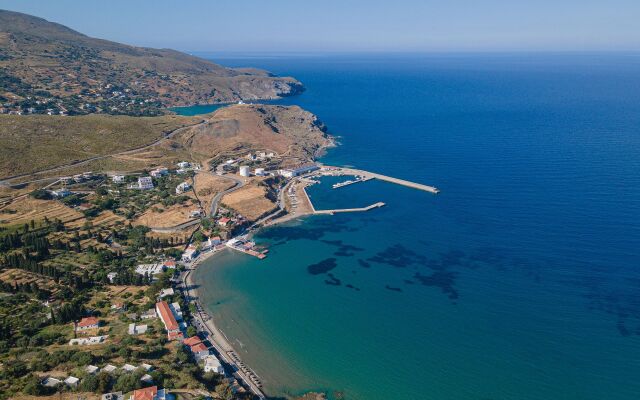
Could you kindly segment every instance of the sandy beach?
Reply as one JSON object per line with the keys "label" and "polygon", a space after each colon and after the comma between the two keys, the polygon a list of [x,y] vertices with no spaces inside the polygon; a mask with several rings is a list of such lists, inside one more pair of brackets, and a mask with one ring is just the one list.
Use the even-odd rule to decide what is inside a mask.
{"label": "sandy beach", "polygon": [[220,357],[228,364],[234,368],[236,376],[241,379],[250,390],[260,398],[266,398],[259,386],[259,381],[256,374],[243,363],[221,330],[216,326],[212,316],[204,308],[199,299],[199,295],[194,282],[192,272],[204,261],[227,249],[222,249],[201,254],[185,272],[183,276],[186,297],[189,302],[194,302],[197,310],[194,316],[198,330],[207,332],[208,338]]}

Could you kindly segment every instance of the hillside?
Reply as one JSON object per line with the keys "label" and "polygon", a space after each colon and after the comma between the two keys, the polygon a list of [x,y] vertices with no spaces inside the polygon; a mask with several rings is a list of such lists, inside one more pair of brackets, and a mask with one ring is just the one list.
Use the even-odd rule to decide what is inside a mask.
{"label": "hillside", "polygon": [[315,115],[297,106],[287,106],[265,105],[235,105],[219,109],[203,123],[187,129],[182,135],[185,146],[191,149],[194,153],[206,158],[212,157],[218,154],[229,152],[239,148],[274,151],[283,157],[292,159],[293,163],[303,162],[313,159],[318,151],[333,144],[332,139],[326,132],[326,127]]}
{"label": "hillside", "polygon": [[0,178],[43,170],[52,167],[140,147],[160,139],[168,133],[183,126],[195,123],[198,119],[175,116],[141,117],[98,115],[55,117],[39,115],[22,116],[12,115],[1,115],[0,120]]}
{"label": "hillside", "polygon": [[302,84],[293,78],[274,76],[265,71],[245,68],[241,69],[226,68],[203,59],[173,50],[142,48],[89,37],[64,26],[36,17],[20,13],[0,10],[0,92],[1,112],[52,114],[84,114],[96,112],[102,113],[136,115],[159,115],[166,107],[183,105],[226,102],[235,102],[239,100],[266,99],[295,94],[303,89]]}
{"label": "hillside", "polygon": [[[108,166],[119,170],[137,166],[158,165],[176,157],[183,157],[188,153],[200,161],[209,159],[239,150],[267,150],[276,152],[287,162],[295,164],[312,159],[317,151],[332,144],[332,138],[325,133],[325,128],[315,115],[296,106],[252,105],[232,105],[218,110],[213,114],[195,117],[171,115],[152,117],[142,117],[99,115],[56,117],[40,115],[0,115],[0,180],[11,176],[31,173],[109,155],[121,154],[109,162]],[[94,164],[80,169],[103,170],[104,165]]]}

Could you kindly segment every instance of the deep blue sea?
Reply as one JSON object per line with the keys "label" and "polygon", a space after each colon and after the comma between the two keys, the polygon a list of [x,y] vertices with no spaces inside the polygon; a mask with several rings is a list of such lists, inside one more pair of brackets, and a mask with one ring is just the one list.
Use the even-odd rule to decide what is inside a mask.
{"label": "deep blue sea", "polygon": [[439,187],[439,196],[373,180],[333,191],[330,178],[308,190],[316,208],[357,207],[384,200],[386,207],[359,214],[312,217],[263,231],[256,238],[271,249],[264,261],[229,252],[211,259],[196,272],[205,303],[243,358],[261,376],[270,395],[298,394],[310,390],[325,390],[333,399],[538,400],[558,399],[629,400],[640,398],[640,54],[467,54],[393,55],[221,56],[214,59],[227,66],[254,66],[300,79],[308,89],[302,95],[275,102],[298,105],[317,114],[342,143],[323,158],[324,163],[352,166]]}

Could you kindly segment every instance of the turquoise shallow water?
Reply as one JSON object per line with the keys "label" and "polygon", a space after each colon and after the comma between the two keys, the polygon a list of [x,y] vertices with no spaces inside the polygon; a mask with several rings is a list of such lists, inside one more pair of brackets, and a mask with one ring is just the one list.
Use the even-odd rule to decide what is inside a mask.
{"label": "turquoise shallow water", "polygon": [[269,394],[278,395],[315,390],[343,393],[346,399],[632,399],[640,397],[640,277],[637,260],[640,246],[640,80],[639,57],[632,55],[440,55],[232,58],[217,60],[232,66],[252,65],[299,78],[308,86],[305,94],[279,102],[297,104],[318,114],[343,144],[325,157],[324,162],[355,166],[440,187],[438,196],[376,181],[331,190],[331,178],[308,190],[317,208],[362,206],[383,200],[388,206],[368,213],[314,217],[262,231],[256,239],[270,248],[269,257],[262,261],[229,252],[211,259],[195,273],[205,302],[246,361],[262,376]]}

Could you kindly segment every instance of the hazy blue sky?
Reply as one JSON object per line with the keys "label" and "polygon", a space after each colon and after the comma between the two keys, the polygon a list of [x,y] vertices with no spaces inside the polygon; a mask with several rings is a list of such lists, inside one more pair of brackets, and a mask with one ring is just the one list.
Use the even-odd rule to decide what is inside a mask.
{"label": "hazy blue sky", "polygon": [[388,0],[323,0],[319,1],[285,0],[165,1],[118,0],[100,1],[0,0],[0,8],[24,12],[64,24],[88,35],[142,46],[167,47],[190,51],[363,51],[394,50],[398,51],[521,50],[640,50],[640,0]]}

